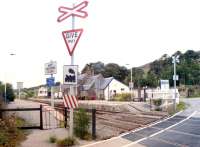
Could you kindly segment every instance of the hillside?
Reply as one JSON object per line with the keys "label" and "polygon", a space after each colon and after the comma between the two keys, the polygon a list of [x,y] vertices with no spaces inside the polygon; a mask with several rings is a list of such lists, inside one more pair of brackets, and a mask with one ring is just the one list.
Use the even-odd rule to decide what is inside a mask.
{"label": "hillside", "polygon": [[[159,83],[160,79],[168,79],[170,82],[171,87],[173,85],[173,81],[172,79],[173,75],[173,71],[172,56],[176,56],[180,55],[179,56],[180,63],[177,64],[177,74],[179,77],[179,81],[177,81],[178,86],[179,85],[200,85],[200,51],[196,52],[192,50],[189,50],[184,53],[182,53],[179,51],[176,52],[171,56],[165,54],[158,59],[152,62],[139,67],[134,67],[132,68],[133,74],[132,74],[135,88],[136,87],[142,87],[144,86],[155,87],[159,86]],[[82,73],[89,71],[87,70],[92,70],[92,73],[97,74],[101,73],[104,77],[107,77],[112,76],[119,80],[120,81],[125,83],[127,85],[130,80],[130,70],[123,66],[119,66],[118,64],[114,63],[105,64],[101,62],[98,62],[94,63],[88,63],[82,71]]]}

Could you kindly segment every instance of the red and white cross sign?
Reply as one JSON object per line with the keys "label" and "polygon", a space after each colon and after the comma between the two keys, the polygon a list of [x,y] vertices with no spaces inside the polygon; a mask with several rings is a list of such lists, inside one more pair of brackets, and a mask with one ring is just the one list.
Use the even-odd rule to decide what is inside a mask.
{"label": "red and white cross sign", "polygon": [[69,109],[73,108],[73,109],[78,107],[78,102],[77,97],[72,95],[64,94],[63,96],[64,106],[67,108],[71,108]]}
{"label": "red and white cross sign", "polygon": [[71,57],[77,44],[82,34],[83,30],[84,29],[75,29],[73,30],[63,31],[62,34],[66,45],[70,55]]}
{"label": "red and white cross sign", "polygon": [[72,16],[76,16],[82,18],[86,18],[88,15],[89,14],[85,11],[82,10],[86,7],[87,7],[88,3],[88,1],[85,1],[81,3],[73,7],[74,8],[64,7],[62,6],[58,8],[58,11],[63,14],[59,16],[57,20],[58,22],[62,22],[63,21],[69,17]]}

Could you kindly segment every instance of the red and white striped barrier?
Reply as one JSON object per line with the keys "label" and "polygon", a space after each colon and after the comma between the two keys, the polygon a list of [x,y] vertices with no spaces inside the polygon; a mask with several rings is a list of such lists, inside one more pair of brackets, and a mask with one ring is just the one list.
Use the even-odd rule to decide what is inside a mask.
{"label": "red and white striped barrier", "polygon": [[64,94],[63,96],[64,106],[68,108],[73,108],[73,109],[78,107],[78,102],[77,97],[72,95]]}

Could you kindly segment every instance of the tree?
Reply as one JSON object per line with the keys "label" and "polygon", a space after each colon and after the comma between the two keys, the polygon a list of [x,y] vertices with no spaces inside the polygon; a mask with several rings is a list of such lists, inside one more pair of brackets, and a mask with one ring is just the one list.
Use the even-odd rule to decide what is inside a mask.
{"label": "tree", "polygon": [[127,68],[123,66],[119,66],[119,65],[114,63],[110,63],[106,65],[103,73],[102,73],[104,77],[113,77],[121,82],[125,82],[124,81],[129,72]]}
{"label": "tree", "polygon": [[[14,91],[11,84],[7,83],[6,86],[6,99],[10,101],[13,101],[15,97]],[[2,82],[0,82],[0,97],[1,99],[5,99],[5,84],[2,84]]]}

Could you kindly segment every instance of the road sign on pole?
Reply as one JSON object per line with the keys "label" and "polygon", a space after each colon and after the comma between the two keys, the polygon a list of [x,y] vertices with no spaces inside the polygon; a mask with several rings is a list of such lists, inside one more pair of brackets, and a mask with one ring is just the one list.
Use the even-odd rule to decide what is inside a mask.
{"label": "road sign on pole", "polygon": [[48,87],[50,87],[54,86],[55,80],[55,78],[54,77],[50,77],[46,79],[46,83]]}
{"label": "road sign on pole", "polygon": [[83,11],[84,8],[87,7],[88,3],[87,1],[83,1],[83,2],[75,6],[72,7],[74,8],[64,7],[62,6],[58,8],[58,10],[61,14],[62,13],[58,18],[57,21],[60,22],[64,21],[66,19],[71,16],[74,16],[82,18],[86,18],[88,15],[86,11]]}
{"label": "road sign on pole", "polygon": [[72,108],[73,109],[78,107],[78,102],[77,97],[72,95],[64,94],[63,97],[64,106],[71,109]]}
{"label": "road sign on pole", "polygon": [[76,65],[64,65],[63,70],[63,84],[68,85],[76,85],[77,83],[78,70],[78,66]]}
{"label": "road sign on pole", "polygon": [[45,75],[49,75],[56,74],[57,70],[57,62],[55,61],[51,61],[47,63],[45,63]]}
{"label": "road sign on pole", "polygon": [[66,45],[69,53],[70,55],[71,57],[77,44],[82,34],[83,30],[84,29],[72,29],[74,30],[63,31],[62,34]]}

